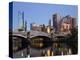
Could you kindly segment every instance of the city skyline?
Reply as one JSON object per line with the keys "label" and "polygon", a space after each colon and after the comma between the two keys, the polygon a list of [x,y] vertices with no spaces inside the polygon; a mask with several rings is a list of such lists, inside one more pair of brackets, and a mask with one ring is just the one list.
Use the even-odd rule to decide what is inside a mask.
{"label": "city skyline", "polygon": [[66,5],[50,4],[40,3],[20,2],[10,2],[9,5],[9,57],[14,58],[25,58],[32,57],[49,56],[58,56],[69,55],[78,54],[78,23],[77,25],[78,21],[78,12],[77,8],[78,9],[77,5]]}
{"label": "city skyline", "polygon": [[[36,23],[40,25],[43,24],[48,25],[49,20],[50,18],[52,22],[52,15],[56,13],[60,14],[61,17],[63,17],[67,15],[69,15],[73,17],[76,17],[76,21],[77,19],[77,6],[75,5],[76,6],[68,5],[61,5],[47,4],[38,3],[40,4],[35,3],[37,4],[33,3],[29,3],[25,4],[27,3],[17,2],[19,3],[16,2],[12,4],[14,4],[13,8],[14,6],[13,13],[13,30],[19,27],[20,23],[21,23],[18,18],[19,18],[18,15],[18,11],[21,11],[22,12],[23,10],[24,14],[24,20],[28,22],[27,23],[28,27],[27,25],[28,30],[30,30],[30,24],[32,23]],[[55,7],[56,7],[56,8],[55,9]]]}

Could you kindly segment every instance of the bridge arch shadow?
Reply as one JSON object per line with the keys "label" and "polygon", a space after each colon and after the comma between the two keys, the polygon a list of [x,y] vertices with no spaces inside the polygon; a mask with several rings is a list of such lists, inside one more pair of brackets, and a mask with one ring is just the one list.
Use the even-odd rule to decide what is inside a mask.
{"label": "bridge arch shadow", "polygon": [[52,45],[53,42],[52,42],[51,38],[44,36],[34,36],[36,37],[32,37],[31,40],[31,46],[32,48],[41,49],[46,48]]}
{"label": "bridge arch shadow", "polygon": [[11,41],[12,39],[12,48],[13,52],[16,52],[24,49],[27,48],[30,42],[31,41],[26,40],[28,39],[21,36],[13,35]]}

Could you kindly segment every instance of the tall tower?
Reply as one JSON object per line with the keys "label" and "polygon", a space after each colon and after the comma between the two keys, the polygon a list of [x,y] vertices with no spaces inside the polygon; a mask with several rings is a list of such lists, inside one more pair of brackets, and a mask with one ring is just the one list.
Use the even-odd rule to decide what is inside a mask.
{"label": "tall tower", "polygon": [[30,30],[32,30],[32,22],[30,25]]}
{"label": "tall tower", "polygon": [[49,20],[49,24],[47,28],[47,32],[50,33],[51,33],[51,20]]}
{"label": "tall tower", "polygon": [[24,12],[19,11],[18,14],[18,19],[19,17],[18,21],[19,19],[18,23],[19,21],[19,26],[18,31],[25,31],[24,19]]}
{"label": "tall tower", "polygon": [[51,20],[50,18],[49,23],[50,29],[51,27]]}
{"label": "tall tower", "polygon": [[55,13],[52,17],[53,21],[53,27],[55,30],[55,32],[59,32],[60,27],[60,23],[61,17],[59,14]]}
{"label": "tall tower", "polygon": [[25,31],[27,31],[27,21],[25,21]]}
{"label": "tall tower", "polygon": [[57,23],[57,14],[54,14],[52,18],[53,20],[53,29],[54,27],[56,32],[58,28]]}
{"label": "tall tower", "polygon": [[24,12],[22,12],[22,29],[24,30],[25,29],[24,22]]}

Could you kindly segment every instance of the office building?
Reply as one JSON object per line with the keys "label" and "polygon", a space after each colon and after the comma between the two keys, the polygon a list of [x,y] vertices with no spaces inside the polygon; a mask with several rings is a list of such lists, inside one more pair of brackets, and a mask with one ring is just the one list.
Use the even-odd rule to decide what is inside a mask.
{"label": "office building", "polygon": [[56,13],[57,14],[54,14],[52,18],[53,20],[53,28],[55,28],[55,32],[59,32],[60,27],[60,23],[61,17],[60,15]]}
{"label": "office building", "polygon": [[66,32],[71,31],[74,27],[75,29],[76,23],[76,18],[74,18],[69,15],[66,16],[62,18],[60,28],[61,32]]}

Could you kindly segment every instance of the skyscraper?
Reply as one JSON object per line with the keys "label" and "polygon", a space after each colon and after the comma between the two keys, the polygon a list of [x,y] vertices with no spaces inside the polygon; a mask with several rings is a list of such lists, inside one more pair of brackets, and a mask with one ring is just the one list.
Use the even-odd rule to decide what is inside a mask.
{"label": "skyscraper", "polygon": [[26,25],[25,27],[24,16],[24,12],[19,11],[18,14],[19,22],[19,26],[18,31],[25,31]]}
{"label": "skyscraper", "polygon": [[49,20],[49,23],[47,27],[47,33],[51,33],[51,20]]}
{"label": "skyscraper", "polygon": [[32,22],[30,25],[30,30],[32,30]]}
{"label": "skyscraper", "polygon": [[61,16],[60,15],[56,13],[57,14],[54,14],[52,18],[53,20],[53,27],[55,30],[55,32],[59,32],[60,25],[58,24],[60,24]]}
{"label": "skyscraper", "polygon": [[49,25],[51,28],[51,18],[49,21]]}
{"label": "skyscraper", "polygon": [[25,20],[25,31],[27,31],[27,22]]}
{"label": "skyscraper", "polygon": [[75,28],[76,26],[76,18],[72,18],[72,28]]}

